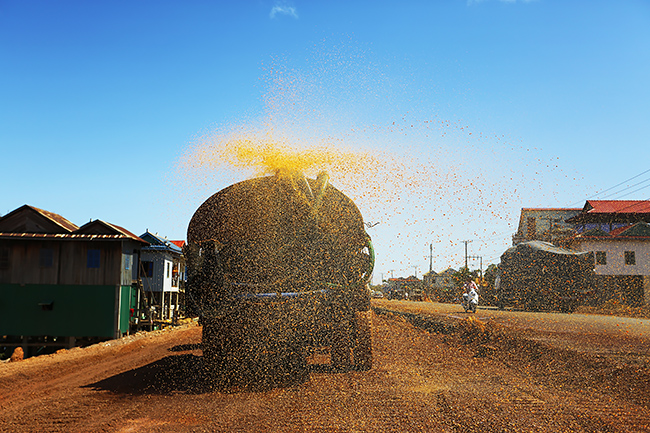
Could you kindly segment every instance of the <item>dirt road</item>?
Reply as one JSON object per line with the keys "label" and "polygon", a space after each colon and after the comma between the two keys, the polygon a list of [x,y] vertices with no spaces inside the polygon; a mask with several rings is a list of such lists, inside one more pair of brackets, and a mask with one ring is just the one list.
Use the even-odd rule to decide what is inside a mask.
{"label": "dirt road", "polygon": [[[494,323],[520,331],[528,338],[546,343],[554,347],[574,350],[598,357],[617,359],[624,363],[634,362],[640,366],[650,366],[650,319],[646,319],[588,314],[567,314],[552,312],[531,312],[500,310],[493,307],[480,307],[475,316],[481,321]],[[372,300],[375,306],[392,310],[436,317],[445,322],[452,323],[468,317],[460,305],[423,302]]]}
{"label": "dirt road", "polygon": [[443,333],[426,332],[436,326],[424,319],[417,326],[399,316],[378,312],[373,317],[374,369],[366,372],[335,373],[314,365],[308,381],[274,389],[214,389],[202,378],[200,327],[195,325],[129,337],[118,341],[0,365],[0,432],[207,432],[221,431],[294,432],[383,431],[484,432],[582,431],[587,432],[650,431],[648,367],[615,364],[606,359],[549,346],[495,325],[465,319]]}

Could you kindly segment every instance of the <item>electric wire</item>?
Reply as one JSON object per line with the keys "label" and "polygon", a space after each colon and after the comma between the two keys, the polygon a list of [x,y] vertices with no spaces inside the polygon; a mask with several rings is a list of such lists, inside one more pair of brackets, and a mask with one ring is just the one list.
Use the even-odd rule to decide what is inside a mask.
{"label": "electric wire", "polygon": [[[622,190],[603,196],[600,200],[625,192],[626,190],[637,186],[647,182],[650,182],[650,178],[648,178],[644,180],[633,185],[631,185],[627,187]],[[636,190],[630,192],[620,197],[624,197],[633,193],[649,187],[650,187],[650,185],[646,185],[646,186],[640,188]]]}
{"label": "electric wire", "polygon": [[645,171],[632,177],[614,186],[598,192],[594,193],[594,196],[596,196],[603,193],[611,190],[616,188],[620,186],[645,174],[650,172],[650,169],[649,169]]}
{"label": "electric wire", "polygon": [[[597,192],[589,196],[585,199],[574,203],[568,207],[573,207],[583,203],[587,200],[597,200],[599,195],[612,190],[620,186],[645,174],[650,173],[650,169],[648,169],[636,175],[613,186]],[[616,194],[624,192],[628,189],[645,182],[650,179],[650,178],[631,186],[629,186],[615,193],[606,196],[604,197],[609,197]]]}

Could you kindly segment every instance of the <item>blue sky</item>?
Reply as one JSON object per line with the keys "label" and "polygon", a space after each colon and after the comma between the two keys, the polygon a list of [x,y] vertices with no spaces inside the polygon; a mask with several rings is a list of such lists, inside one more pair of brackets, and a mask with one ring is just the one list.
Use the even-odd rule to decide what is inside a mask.
{"label": "blue sky", "polygon": [[650,168],[650,3],[643,1],[357,1],[56,1],[0,1],[0,142],[4,162],[0,215],[27,203],[62,215],[79,225],[97,217],[141,234],[147,229],[172,239],[184,239],[189,218],[200,203],[217,190],[252,174],[221,167],[217,173],[201,171],[202,179],[178,166],[197,144],[241,126],[270,127],[281,136],[297,139],[303,148],[324,140],[375,155],[379,165],[368,172],[384,174],[367,182],[384,182],[382,194],[366,194],[356,188],[365,179],[333,177],[331,182],[356,200],[368,221],[379,224],[369,229],[377,249],[376,281],[389,273],[405,276],[428,271],[429,243],[434,245],[434,271],[463,265],[464,240],[471,240],[469,254],[483,257],[483,266],[495,262],[512,240],[521,207],[581,207],[586,199],[622,182],[609,198],[650,199],[648,183],[632,186],[649,178],[649,174],[624,182]]}

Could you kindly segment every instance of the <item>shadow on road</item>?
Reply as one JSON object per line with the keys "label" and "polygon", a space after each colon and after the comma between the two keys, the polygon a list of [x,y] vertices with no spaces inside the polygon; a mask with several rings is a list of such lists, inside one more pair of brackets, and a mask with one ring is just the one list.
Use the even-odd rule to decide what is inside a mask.
{"label": "shadow on road", "polygon": [[[177,394],[198,394],[218,391],[227,393],[244,391],[261,392],[276,388],[288,387],[303,383],[309,379],[309,374],[298,377],[284,378],[280,381],[272,377],[267,377],[263,380],[257,382],[235,385],[214,379],[204,367],[203,356],[185,353],[181,354],[170,355],[144,366],[121,373],[91,384],[85,385],[84,388],[107,391],[115,393],[137,395],[156,394],[160,395]],[[328,365],[308,365],[308,373],[340,373],[340,371],[333,369]],[[197,350],[201,349],[201,344],[186,344],[170,348],[169,352],[179,352]]]}
{"label": "shadow on road", "polygon": [[168,356],[147,365],[118,374],[85,386],[94,390],[103,390],[116,393],[140,395],[145,394],[163,394],[182,393],[193,394],[213,391],[213,387],[206,383],[203,371],[202,357],[191,354],[181,354]]}

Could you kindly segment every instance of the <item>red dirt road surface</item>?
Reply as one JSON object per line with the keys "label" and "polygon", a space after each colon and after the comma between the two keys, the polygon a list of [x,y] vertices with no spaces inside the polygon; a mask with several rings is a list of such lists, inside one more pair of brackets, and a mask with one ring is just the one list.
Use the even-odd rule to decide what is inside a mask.
{"label": "red dirt road surface", "polygon": [[368,372],[336,372],[314,365],[308,381],[275,388],[259,389],[217,389],[204,378],[200,345],[201,328],[194,324],[167,330],[139,334],[116,341],[0,365],[0,432],[423,432],[635,432],[650,431],[650,376],[647,364],[616,362],[597,356],[545,345],[501,326],[465,318],[452,327],[439,328],[435,322],[376,310],[373,319],[374,368]]}

